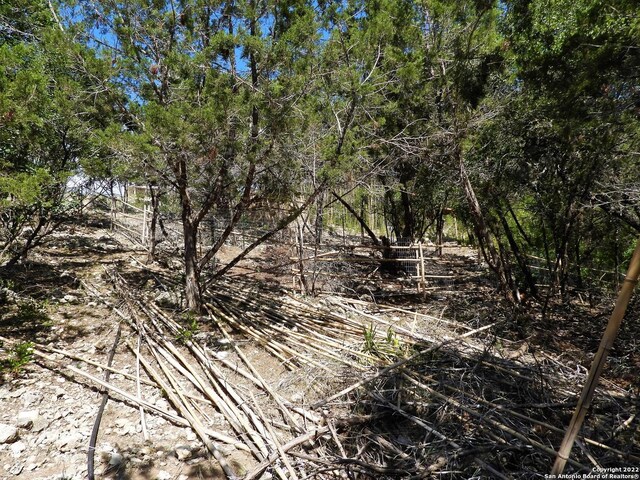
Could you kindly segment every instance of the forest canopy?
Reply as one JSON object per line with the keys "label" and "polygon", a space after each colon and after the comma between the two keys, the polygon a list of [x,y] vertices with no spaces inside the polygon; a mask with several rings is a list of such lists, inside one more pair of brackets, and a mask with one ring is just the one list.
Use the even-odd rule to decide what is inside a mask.
{"label": "forest canopy", "polygon": [[[182,225],[186,299],[190,309],[199,309],[203,277],[230,232],[257,205],[279,206],[278,228],[283,228],[312,205],[319,211],[332,191],[356,190],[363,200],[373,186],[384,191],[379,201],[391,234],[396,238],[441,237],[446,215],[452,215],[468,229],[507,298],[515,300],[522,289],[536,296],[539,281],[526,258],[540,258],[552,277],[545,280],[559,293],[590,280],[598,269],[620,271],[640,231],[640,21],[635,0],[439,0],[435,1],[379,0],[314,1],[294,0],[125,0],[11,0],[0,7],[0,262],[17,263],[70,216],[69,178],[80,176],[89,182],[146,184],[153,193],[175,197]],[[227,222],[220,240],[203,253],[196,248],[198,232],[207,217],[225,211]]]}

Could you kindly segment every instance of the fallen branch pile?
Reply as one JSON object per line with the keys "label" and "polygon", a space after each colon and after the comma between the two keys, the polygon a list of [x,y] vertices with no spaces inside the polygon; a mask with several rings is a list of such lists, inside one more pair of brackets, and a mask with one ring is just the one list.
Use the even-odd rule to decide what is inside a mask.
{"label": "fallen branch pile", "polygon": [[[161,308],[114,270],[107,271],[114,292],[100,292],[85,283],[85,290],[111,307],[131,334],[123,336],[136,364],[135,376],[59,349],[36,344],[34,353],[49,364],[64,356],[118,374],[132,385],[129,391],[69,364],[64,368],[78,380],[102,387],[114,398],[139,408],[144,433],[144,415],[159,415],[176,424],[191,427],[228,478],[260,479],[268,473],[280,479],[326,478],[378,478],[532,478],[549,469],[567,416],[575,402],[582,375],[566,376],[566,365],[529,354],[514,358],[501,354],[497,338],[490,335],[494,324],[475,329],[450,320],[340,297],[327,297],[314,303],[290,295],[283,289],[237,279],[216,281],[207,295],[206,315],[192,319]],[[640,462],[640,453],[623,429],[607,437],[599,424],[615,424],[615,418],[630,419],[637,407],[629,396],[602,391],[596,404],[596,420],[586,432],[595,438],[582,438],[570,463],[575,472]],[[165,411],[142,397],[140,385],[161,389],[174,410]],[[221,443],[247,454],[243,465],[228,461]],[[213,415],[224,416],[224,426],[214,428]],[[268,352],[271,363],[265,363],[257,350]],[[405,322],[391,319],[390,315],[404,315]],[[172,281],[156,273],[156,282]]]}

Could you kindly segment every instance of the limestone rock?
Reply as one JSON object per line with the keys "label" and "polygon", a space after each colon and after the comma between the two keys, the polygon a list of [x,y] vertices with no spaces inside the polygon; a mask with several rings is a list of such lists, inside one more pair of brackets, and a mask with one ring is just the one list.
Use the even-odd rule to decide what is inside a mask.
{"label": "limestone rock", "polygon": [[19,436],[17,428],[11,425],[5,424],[0,424],[0,444],[11,443],[18,441]]}
{"label": "limestone rock", "polygon": [[110,456],[109,462],[108,462],[110,466],[114,467],[122,465],[122,464],[124,460],[122,455],[116,452],[112,452]]}
{"label": "limestone rock", "polygon": [[177,457],[180,461],[185,461],[192,457],[192,452],[190,446],[180,445],[175,448],[175,452]]}
{"label": "limestone rock", "polygon": [[20,428],[29,429],[33,427],[34,423],[39,417],[39,410],[30,410],[28,411],[22,411],[18,413],[16,425]]}
{"label": "limestone rock", "polygon": [[11,445],[10,449],[13,455],[13,456],[17,458],[21,456],[22,452],[26,449],[26,444],[22,441],[17,441]]}

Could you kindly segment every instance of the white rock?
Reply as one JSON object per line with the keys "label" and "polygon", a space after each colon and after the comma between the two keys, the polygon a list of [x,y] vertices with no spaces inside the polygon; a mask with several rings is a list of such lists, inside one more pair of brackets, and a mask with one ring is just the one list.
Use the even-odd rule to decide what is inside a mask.
{"label": "white rock", "polygon": [[18,440],[19,436],[17,428],[11,425],[4,424],[0,424],[0,444],[8,443],[12,443]]}
{"label": "white rock", "polygon": [[56,386],[55,385],[54,391],[54,395],[57,397],[65,397],[67,394],[67,390],[66,390],[63,388]]}
{"label": "white rock", "polygon": [[226,420],[224,415],[220,413],[214,413],[211,420],[211,424],[215,426],[222,426],[224,425]]}
{"label": "white rock", "polygon": [[78,432],[69,432],[65,434],[62,434],[59,439],[55,443],[58,448],[63,452],[71,450],[78,447],[83,438]]}
{"label": "white rock", "polygon": [[123,462],[123,457],[120,453],[115,452],[110,455],[109,464],[111,466],[118,466],[122,464]]}
{"label": "white rock", "polygon": [[180,445],[175,448],[175,452],[177,457],[180,461],[185,461],[189,459],[192,455],[192,452],[190,447],[188,446]]}
{"label": "white rock", "polygon": [[52,443],[58,439],[59,438],[59,434],[55,432],[51,431],[45,431],[37,437],[34,443],[36,445],[44,445]]}
{"label": "white rock", "polygon": [[26,393],[27,391],[27,389],[23,387],[24,388],[20,388],[6,395],[9,398],[16,398],[20,397]]}
{"label": "white rock", "polygon": [[19,475],[22,471],[23,469],[23,465],[21,464],[15,464],[14,466],[7,470],[12,474],[15,475]]}
{"label": "white rock", "polygon": [[78,297],[73,295],[67,294],[61,299],[64,300],[66,302],[71,303],[75,303],[78,301]]}
{"label": "white rock", "polygon": [[35,405],[40,404],[43,399],[42,393],[30,391],[20,397],[24,406],[27,407],[31,405]]}
{"label": "white rock", "polygon": [[128,425],[130,422],[128,419],[124,418],[117,418],[114,423],[118,428],[122,428]]}
{"label": "white rock", "polygon": [[[73,414],[75,409],[68,407],[61,411],[61,417],[66,417],[71,414]],[[67,402],[65,399],[65,404],[69,403],[73,403],[73,399],[69,399]]]}
{"label": "white rock", "polygon": [[23,411],[18,413],[16,425],[20,428],[29,429],[33,426],[34,422],[38,419],[39,415],[39,410],[30,410],[28,411]]}
{"label": "white rock", "polygon": [[159,471],[156,477],[157,480],[171,480],[173,477],[174,476],[170,473],[163,470],[162,470],[160,471]]}
{"label": "white rock", "polygon": [[26,449],[26,444],[22,441],[17,441],[11,445],[10,449],[14,457],[20,457],[22,452]]}

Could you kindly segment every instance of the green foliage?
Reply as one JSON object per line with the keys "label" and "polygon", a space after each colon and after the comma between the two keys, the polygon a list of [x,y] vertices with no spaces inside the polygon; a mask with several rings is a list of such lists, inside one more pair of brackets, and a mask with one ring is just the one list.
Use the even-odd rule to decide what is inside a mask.
{"label": "green foliage", "polygon": [[196,334],[200,331],[200,327],[197,320],[196,316],[191,313],[187,313],[183,319],[183,321],[186,325],[185,327],[181,327],[176,336],[176,339],[181,343],[185,344],[191,341]]}
{"label": "green foliage", "polygon": [[[105,63],[96,60],[91,51],[55,25],[47,2],[31,2],[23,0],[19,2],[26,9],[19,13],[17,3],[5,8],[3,39],[0,43],[0,151],[0,248],[12,262],[25,255],[28,250],[51,232],[56,219],[65,209],[63,200],[69,177],[78,171],[79,161],[94,154],[91,140],[94,132],[103,126],[110,110],[109,95],[98,95],[106,72]],[[27,22],[33,22],[27,30],[24,15],[34,14]],[[33,233],[21,238],[27,228]]]}
{"label": "green foliage", "polygon": [[[629,229],[606,214],[608,205],[618,205],[621,219],[634,218],[633,196],[621,192],[633,192],[637,183],[637,160],[629,145],[637,145],[637,121],[630,118],[639,93],[629,88],[640,61],[638,50],[638,22],[634,2],[525,0],[506,2],[507,10],[502,20],[502,30],[509,43],[510,76],[504,76],[492,95],[494,105],[504,104],[492,119],[477,130],[469,147],[469,156],[474,168],[474,182],[499,235],[498,216],[507,214],[510,227],[522,252],[548,258],[548,265],[552,270],[567,262],[572,265],[557,277],[565,285],[569,274],[580,280],[597,277],[592,269],[614,270],[620,262],[620,242],[626,245]],[[604,211],[591,207],[591,203],[605,207]],[[512,218],[506,213],[510,209],[517,215]]]}
{"label": "green foliage", "polygon": [[15,344],[8,352],[8,356],[6,358],[0,359],[0,373],[6,370],[12,373],[16,373],[22,370],[22,368],[32,360],[34,343],[30,342],[23,342]]}
{"label": "green foliage", "polygon": [[3,24],[0,30],[0,46],[6,43],[17,43],[27,41],[31,41],[36,38],[43,29],[52,26],[53,22],[51,17],[51,13],[46,2],[41,0],[13,0],[10,2],[3,2],[0,6],[0,16]]}
{"label": "green foliage", "polygon": [[[451,206],[466,224],[477,227],[479,213],[469,206],[470,192],[460,187],[461,165],[465,167],[492,241],[507,261],[531,254],[572,267],[580,278],[590,269],[619,268],[633,233],[640,232],[640,137],[637,74],[640,63],[640,21],[635,0],[539,0],[411,2],[407,0],[283,1],[138,0],[107,2],[17,0],[0,5],[0,249],[11,260],[24,255],[64,214],[67,180],[80,171],[91,178],[145,183],[178,194],[167,202],[195,232],[200,221],[217,209],[239,221],[250,208],[263,205],[295,205],[318,186],[366,185],[377,180],[384,187],[386,219],[398,236],[419,236]],[[355,208],[366,198],[364,188],[354,193]],[[357,223],[350,217],[343,223],[357,231]]]}
{"label": "green foliage", "polygon": [[362,348],[362,352],[384,359],[389,360],[406,355],[408,351],[406,346],[402,344],[396,335],[395,331],[389,326],[386,332],[386,336],[381,340],[377,334],[377,327],[371,324],[363,328],[363,332],[364,340]]}

